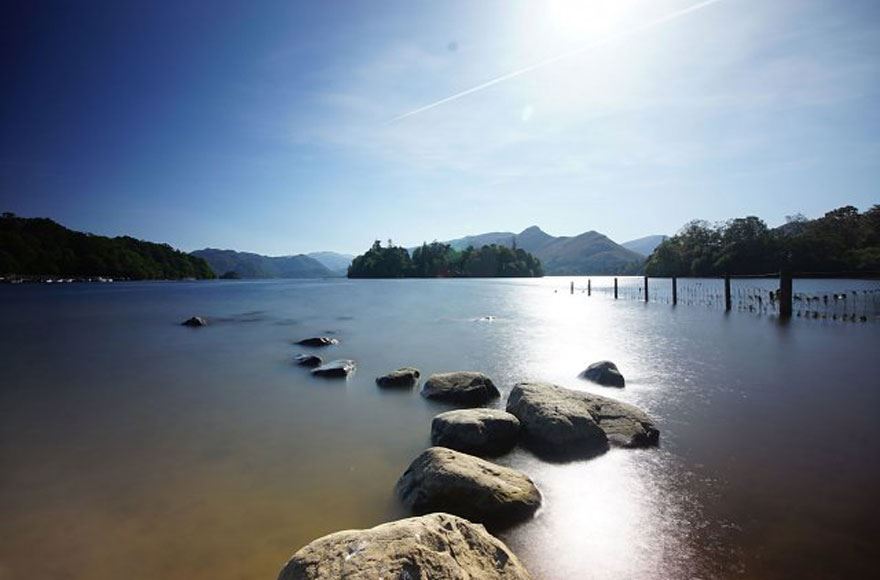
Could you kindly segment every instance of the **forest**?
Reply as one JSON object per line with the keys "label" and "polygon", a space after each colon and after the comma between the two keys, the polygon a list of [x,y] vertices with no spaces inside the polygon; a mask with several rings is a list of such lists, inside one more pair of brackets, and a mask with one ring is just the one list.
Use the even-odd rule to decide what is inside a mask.
{"label": "forest", "polygon": [[348,270],[348,278],[393,278],[414,277],[425,278],[450,277],[543,277],[543,269],[539,260],[525,250],[492,244],[483,246],[478,249],[470,246],[459,252],[448,244],[437,242],[425,243],[413,250],[412,255],[406,248],[395,246],[391,240],[385,247],[377,240],[366,253],[355,258]]}
{"label": "forest", "polygon": [[126,236],[112,238],[73,231],[47,218],[23,218],[10,213],[3,213],[0,217],[0,275],[7,276],[90,277],[101,276],[136,280],[151,279],[214,278],[214,273],[204,260],[174,249],[169,245],[142,241]]}
{"label": "forest", "polygon": [[648,276],[704,276],[756,274],[770,273],[786,270],[796,273],[880,273],[880,205],[875,205],[863,213],[853,206],[846,206],[828,212],[821,218],[810,220],[801,215],[789,216],[786,224],[771,230],[762,219],[752,216],[736,219],[713,225],[703,221],[692,221],[676,234],[659,245],[647,260],[645,271]]}

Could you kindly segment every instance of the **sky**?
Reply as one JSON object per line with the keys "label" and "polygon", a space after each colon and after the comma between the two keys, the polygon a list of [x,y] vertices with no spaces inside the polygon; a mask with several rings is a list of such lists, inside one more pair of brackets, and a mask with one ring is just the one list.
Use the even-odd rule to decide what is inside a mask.
{"label": "sky", "polygon": [[0,211],[52,218],[73,229],[166,242],[187,251],[211,246],[278,255],[323,250],[361,254],[375,238],[406,245],[492,231],[518,231],[535,224],[555,236],[597,230],[620,242],[652,234],[673,234],[690,219],[720,220],[755,214],[775,226],[797,212],[813,218],[844,204],[866,209],[880,201],[880,3],[875,0],[701,0],[371,1],[126,2],[6,0],[0,4]]}

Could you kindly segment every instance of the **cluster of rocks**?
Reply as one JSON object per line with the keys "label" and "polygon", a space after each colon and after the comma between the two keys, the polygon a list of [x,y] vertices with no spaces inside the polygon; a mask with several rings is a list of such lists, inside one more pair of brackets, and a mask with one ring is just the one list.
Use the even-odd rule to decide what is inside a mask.
{"label": "cluster of rocks", "polygon": [[[571,460],[596,456],[615,446],[628,448],[656,446],[659,442],[659,430],[648,415],[635,406],[602,396],[539,382],[516,383],[508,397],[505,410],[475,407],[500,397],[500,392],[489,377],[479,372],[455,372],[431,375],[420,390],[422,397],[469,407],[440,413],[431,421],[431,447],[419,454],[400,477],[394,489],[401,502],[416,516],[365,530],[342,531],[316,540],[296,552],[282,570],[278,580],[349,578],[458,578],[519,579],[530,578],[529,573],[503,543],[488,532],[532,517],[542,504],[542,495],[532,479],[523,472],[488,461],[522,444],[540,458]],[[623,387],[623,378],[615,364],[605,361],[590,366],[581,376],[600,384]],[[380,387],[412,387],[419,381],[420,371],[406,366],[376,379]]]}
{"label": "cluster of rocks", "polygon": [[[325,363],[321,357],[313,354],[304,354],[302,353],[295,356],[294,360],[297,365],[312,369],[311,373],[315,376],[331,378],[346,378],[356,370],[356,361],[349,359],[337,359]],[[295,344],[308,347],[319,348],[332,346],[340,344],[338,339],[325,336],[311,337],[299,340]]]}

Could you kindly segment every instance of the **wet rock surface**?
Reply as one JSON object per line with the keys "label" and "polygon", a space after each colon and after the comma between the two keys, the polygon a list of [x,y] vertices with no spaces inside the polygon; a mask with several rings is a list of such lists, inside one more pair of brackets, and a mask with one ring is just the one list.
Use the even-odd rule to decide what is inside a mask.
{"label": "wet rock surface", "polygon": [[343,378],[355,371],[356,367],[355,361],[348,359],[341,359],[337,360],[331,361],[315,368],[311,371],[313,375],[318,376],[332,378]]}
{"label": "wet rock surface", "polygon": [[335,580],[341,578],[353,580],[372,580],[380,578],[399,580],[478,580],[528,580],[531,576],[505,544],[487,532],[483,526],[446,513],[433,514],[390,522],[369,529],[340,531],[317,539],[296,552],[281,571],[278,580]]}
{"label": "wet rock surface", "polygon": [[314,355],[302,354],[298,354],[294,359],[297,365],[311,368],[320,366],[324,363],[321,357]]}
{"label": "wet rock surface", "polygon": [[418,381],[420,377],[420,371],[413,367],[403,367],[384,375],[376,378],[376,382],[380,387],[389,388],[408,388],[414,386]]}
{"label": "wet rock surface", "polygon": [[520,420],[522,430],[521,437],[536,453],[559,458],[587,457],[603,453],[612,444],[624,447],[643,447],[654,446],[659,443],[659,432],[654,423],[646,413],[634,406],[597,395],[568,389],[547,383],[520,383],[514,387],[508,399],[507,410]]}
{"label": "wet rock surface", "polygon": [[625,379],[615,364],[610,361],[600,361],[590,365],[579,375],[583,378],[604,386],[623,388],[625,385]]}
{"label": "wet rock surface", "polygon": [[442,373],[431,375],[423,386],[421,393],[425,398],[468,405],[478,405],[500,396],[500,392],[489,377],[482,373],[462,371],[458,372]]}
{"label": "wet rock surface", "polygon": [[397,482],[396,491],[405,506],[417,514],[439,511],[452,513],[476,522],[489,524],[506,525],[531,517],[541,504],[541,496],[531,479],[519,471],[492,463],[474,456],[443,447],[431,447],[416,458]]}
{"label": "wet rock surface", "polygon": [[438,415],[433,419],[431,429],[431,441],[433,445],[445,447],[476,455],[493,456],[503,454],[517,444],[520,428],[520,422],[513,414],[497,409],[463,409],[446,412]]}
{"label": "wet rock surface", "polygon": [[334,338],[323,336],[319,337],[312,337],[299,340],[296,344],[304,346],[315,347],[324,347],[338,344],[338,340]]}

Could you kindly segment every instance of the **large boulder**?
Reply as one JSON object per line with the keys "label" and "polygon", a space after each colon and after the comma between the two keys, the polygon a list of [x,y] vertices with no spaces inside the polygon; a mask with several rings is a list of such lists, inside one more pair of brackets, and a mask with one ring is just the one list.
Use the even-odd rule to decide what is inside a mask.
{"label": "large boulder", "polygon": [[416,514],[422,514],[437,511],[452,513],[480,523],[504,525],[530,517],[541,504],[541,496],[531,479],[519,471],[492,463],[474,456],[443,447],[431,447],[416,458],[397,482],[396,491],[406,507]]}
{"label": "large boulder", "polygon": [[489,400],[500,396],[500,392],[489,377],[482,373],[476,372],[463,372],[442,373],[431,375],[423,386],[421,393],[425,398],[467,405],[479,405]]}
{"label": "large boulder", "polygon": [[522,428],[522,438],[532,449],[541,454],[566,458],[590,456],[602,453],[607,450],[609,443],[624,447],[647,447],[659,444],[659,431],[648,415],[634,406],[608,398],[544,383],[520,383],[514,387],[508,399],[507,410],[520,420]]}
{"label": "large boulder", "polygon": [[376,382],[380,387],[393,388],[405,388],[414,386],[420,377],[420,371],[412,367],[403,367],[380,377],[376,378]]}
{"label": "large boulder", "polygon": [[618,367],[612,361],[600,361],[590,365],[581,373],[581,377],[604,386],[624,388],[625,384],[625,380],[623,376],[619,371]]}
{"label": "large boulder", "polygon": [[346,377],[356,369],[356,365],[355,361],[348,359],[339,359],[324,364],[315,368],[311,371],[313,375],[334,378],[342,378]]}
{"label": "large boulder", "polygon": [[297,551],[282,569],[278,580],[335,580],[341,578],[352,580],[371,580],[382,578],[397,580],[462,580],[475,579],[498,580],[528,580],[531,576],[505,544],[488,533],[484,527],[446,513],[433,514],[390,522],[369,529],[341,531],[319,538]]}
{"label": "large boulder", "polygon": [[338,344],[338,340],[334,338],[323,336],[319,337],[312,337],[299,340],[296,344],[304,346],[317,347],[322,347],[334,345]]}
{"label": "large boulder", "polygon": [[445,447],[476,455],[499,455],[508,451],[516,444],[520,429],[520,422],[514,415],[498,409],[462,409],[441,413],[433,419],[431,429],[431,441],[433,445]]}
{"label": "large boulder", "polygon": [[182,322],[181,325],[195,328],[207,326],[207,321],[203,318],[198,316],[194,316]]}

